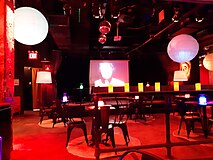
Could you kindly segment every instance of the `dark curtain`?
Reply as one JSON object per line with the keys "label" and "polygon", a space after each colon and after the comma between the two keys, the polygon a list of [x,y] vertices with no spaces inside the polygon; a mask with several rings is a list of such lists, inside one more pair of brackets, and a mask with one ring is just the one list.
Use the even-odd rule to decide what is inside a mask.
{"label": "dark curtain", "polygon": [[52,52],[52,59],[51,61],[52,65],[51,63],[52,69],[52,79],[54,98],[57,98],[57,87],[56,76],[59,68],[61,64],[62,59],[61,52],[62,51],[54,50]]}

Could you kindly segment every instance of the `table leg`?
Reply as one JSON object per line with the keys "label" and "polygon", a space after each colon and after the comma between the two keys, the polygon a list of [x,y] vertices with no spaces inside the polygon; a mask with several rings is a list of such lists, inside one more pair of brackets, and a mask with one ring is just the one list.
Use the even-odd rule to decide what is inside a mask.
{"label": "table leg", "polygon": [[206,139],[208,136],[208,129],[207,122],[208,120],[206,110],[206,106],[207,105],[203,106],[203,121],[204,135]]}
{"label": "table leg", "polygon": [[166,146],[167,152],[168,159],[169,157],[170,159],[172,155],[171,152],[171,146],[170,131],[170,113],[171,101],[171,97],[168,96],[167,99],[167,108],[165,116],[166,116],[166,140],[167,148]]}

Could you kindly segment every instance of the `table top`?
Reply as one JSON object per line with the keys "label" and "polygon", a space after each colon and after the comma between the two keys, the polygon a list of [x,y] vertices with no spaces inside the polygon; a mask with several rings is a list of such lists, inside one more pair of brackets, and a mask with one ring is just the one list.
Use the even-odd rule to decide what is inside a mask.
{"label": "table top", "polygon": [[65,105],[63,106],[67,107],[71,107],[84,106],[91,106],[95,104],[92,102],[76,103],[68,102],[70,103],[65,103]]}
{"label": "table top", "polygon": [[[191,104],[195,105],[199,104],[198,101],[194,101],[190,100],[192,101],[188,100],[183,103],[187,104]],[[209,101],[208,100],[207,105],[213,105],[213,100]]]}

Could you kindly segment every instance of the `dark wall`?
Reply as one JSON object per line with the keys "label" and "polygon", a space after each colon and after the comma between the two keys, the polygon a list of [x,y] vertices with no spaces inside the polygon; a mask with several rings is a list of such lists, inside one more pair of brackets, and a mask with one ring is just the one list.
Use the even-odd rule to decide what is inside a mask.
{"label": "dark wall", "polygon": [[167,73],[167,72],[163,67],[162,61],[159,58],[157,54],[149,52],[151,53],[146,53],[139,55],[141,56],[136,56],[130,60],[130,72],[130,84],[132,85],[136,85],[140,82],[144,82],[143,83],[149,82],[152,86],[155,82],[161,82],[162,85],[166,85],[168,80]]}
{"label": "dark wall", "polygon": [[67,55],[63,55],[62,57],[62,61],[60,66],[56,77],[57,85],[58,97],[62,97],[63,93],[66,92],[70,95],[76,88],[79,88],[81,82],[82,84],[83,82],[84,88],[88,88],[89,86],[89,58],[84,58],[71,56]]}

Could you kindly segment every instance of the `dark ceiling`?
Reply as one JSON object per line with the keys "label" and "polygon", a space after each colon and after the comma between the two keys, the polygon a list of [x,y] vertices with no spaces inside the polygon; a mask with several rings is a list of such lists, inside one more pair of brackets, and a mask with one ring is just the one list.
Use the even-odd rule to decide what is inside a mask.
{"label": "dark ceiling", "polygon": [[[56,49],[61,51],[66,54],[76,55],[88,57],[91,59],[101,58],[110,59],[127,59],[134,55],[150,52],[148,51],[153,50],[157,53],[166,53],[166,48],[171,38],[179,34],[190,34],[198,40],[202,51],[204,47],[208,51],[213,48],[213,0],[16,0],[16,8],[24,6],[28,6],[33,7],[41,11],[47,18],[50,27],[49,32],[53,40],[56,45]],[[97,41],[100,34],[98,28],[100,22],[105,19],[111,23],[111,31],[106,35],[107,41],[103,44]],[[115,37],[117,34],[116,22],[119,22],[118,29],[118,35],[121,36],[121,40],[116,41]],[[199,24],[195,19],[199,17],[205,18]],[[178,22],[171,21],[175,14],[179,20]],[[164,11],[164,16],[159,15]]]}

